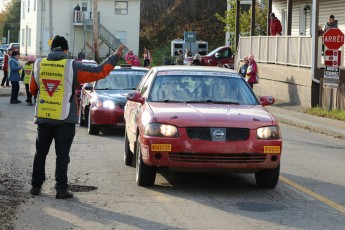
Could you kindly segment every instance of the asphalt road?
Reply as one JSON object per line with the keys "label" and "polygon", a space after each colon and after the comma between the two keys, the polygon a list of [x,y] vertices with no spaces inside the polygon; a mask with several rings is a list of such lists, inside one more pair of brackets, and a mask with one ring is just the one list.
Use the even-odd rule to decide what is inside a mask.
{"label": "asphalt road", "polygon": [[46,169],[47,179],[41,196],[35,198],[29,194],[36,128],[33,122],[33,107],[29,107],[24,104],[10,105],[7,97],[0,97],[0,190],[8,189],[4,184],[13,184],[12,194],[0,193],[0,213],[12,212],[5,216],[8,222],[0,221],[0,229],[65,229],[311,229],[345,229],[345,144],[343,139],[338,139],[288,125],[281,125],[284,140],[280,182],[275,190],[265,190],[257,188],[253,174],[205,173],[188,173],[169,171],[159,171],[155,186],[146,188],[137,186],[135,182],[135,169],[124,165],[123,160],[123,129],[106,129],[98,136],[88,135],[86,128],[77,126],[77,132],[71,152],[71,161],[69,169],[69,182],[74,192],[75,198],[68,200],[56,200],[54,188],[55,153],[53,144],[48,155]]}

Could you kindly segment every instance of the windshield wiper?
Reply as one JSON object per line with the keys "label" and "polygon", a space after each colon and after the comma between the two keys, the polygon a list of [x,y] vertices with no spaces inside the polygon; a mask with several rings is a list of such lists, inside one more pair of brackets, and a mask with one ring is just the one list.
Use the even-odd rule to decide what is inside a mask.
{"label": "windshield wiper", "polygon": [[94,90],[112,90],[109,88],[97,88]]}
{"label": "windshield wiper", "polygon": [[209,100],[204,101],[207,103],[222,104],[234,104],[238,105],[239,103],[238,102],[226,101],[219,101]]}

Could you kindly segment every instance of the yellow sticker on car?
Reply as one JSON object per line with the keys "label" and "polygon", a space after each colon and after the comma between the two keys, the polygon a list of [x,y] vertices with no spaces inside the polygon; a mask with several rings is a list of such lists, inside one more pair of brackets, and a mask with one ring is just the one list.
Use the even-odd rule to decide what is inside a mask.
{"label": "yellow sticker on car", "polygon": [[171,144],[152,144],[151,147],[151,151],[165,151],[170,152],[171,150]]}
{"label": "yellow sticker on car", "polygon": [[281,151],[280,146],[264,146],[264,153],[267,154],[277,154],[281,153]]}

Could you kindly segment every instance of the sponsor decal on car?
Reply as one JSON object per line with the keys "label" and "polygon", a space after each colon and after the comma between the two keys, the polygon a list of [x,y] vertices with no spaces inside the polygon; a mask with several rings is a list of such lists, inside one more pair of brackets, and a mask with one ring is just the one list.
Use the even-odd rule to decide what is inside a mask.
{"label": "sponsor decal on car", "polygon": [[267,154],[277,154],[281,153],[281,151],[280,146],[264,146],[264,153]]}
{"label": "sponsor decal on car", "polygon": [[171,144],[152,144],[151,147],[151,151],[165,151],[170,152],[171,150]]}

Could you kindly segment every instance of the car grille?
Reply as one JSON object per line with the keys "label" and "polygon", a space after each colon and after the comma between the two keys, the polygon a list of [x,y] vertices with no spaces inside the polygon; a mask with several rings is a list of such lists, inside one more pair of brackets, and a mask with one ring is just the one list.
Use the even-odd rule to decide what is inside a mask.
{"label": "car grille", "polygon": [[189,153],[169,153],[169,160],[175,162],[180,162],[201,163],[213,163],[234,164],[238,164],[259,163],[263,163],[266,159],[266,155],[264,154],[209,154]]}
{"label": "car grille", "polygon": [[[187,132],[187,134],[190,139],[197,140],[211,141],[212,139],[211,135],[210,128],[204,127],[189,127],[191,128],[186,128]],[[238,141],[247,140],[249,137],[249,132],[250,130],[246,128],[226,128],[226,141]]]}

